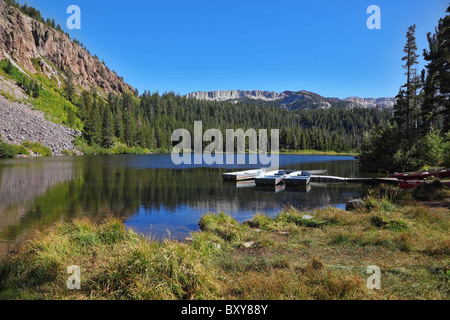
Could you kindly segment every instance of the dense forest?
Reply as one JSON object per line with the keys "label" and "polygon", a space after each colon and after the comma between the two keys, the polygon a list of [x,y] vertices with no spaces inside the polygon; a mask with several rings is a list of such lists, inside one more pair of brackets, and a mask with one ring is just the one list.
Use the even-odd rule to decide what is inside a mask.
{"label": "dense forest", "polygon": [[225,134],[225,129],[280,129],[280,148],[291,150],[349,151],[355,149],[360,145],[363,134],[374,126],[387,122],[392,116],[392,112],[388,110],[368,109],[355,109],[351,110],[340,108],[289,111],[278,107],[263,107],[257,104],[217,102],[191,99],[171,93],[162,94],[145,92],[139,96],[128,93],[120,95],[110,93],[106,102],[95,93],[84,91],[80,96],[76,104],[79,111],[78,115],[85,124],[84,135],[87,142],[109,148],[117,141],[132,147],[140,147],[152,150],[170,150],[174,144],[171,140],[172,131],[183,127],[193,132],[194,121],[203,121],[203,128],[217,128]]}
{"label": "dense forest", "polygon": [[403,58],[406,82],[400,89],[397,97],[397,102],[394,108],[394,118],[391,123],[379,126],[366,135],[361,148],[361,164],[369,170],[388,171],[402,171],[415,170],[428,166],[450,165],[450,7],[448,7],[446,16],[439,21],[434,34],[430,33],[427,34],[429,48],[423,51],[423,57],[427,63],[425,69],[419,72],[417,68],[419,55],[415,37],[416,25],[410,26],[407,31]]}

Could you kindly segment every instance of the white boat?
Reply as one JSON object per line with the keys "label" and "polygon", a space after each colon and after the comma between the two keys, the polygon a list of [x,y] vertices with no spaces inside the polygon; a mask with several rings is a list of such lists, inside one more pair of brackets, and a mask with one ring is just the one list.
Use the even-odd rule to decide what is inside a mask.
{"label": "white boat", "polygon": [[222,176],[225,181],[235,181],[252,180],[260,176],[266,172],[266,169],[259,169],[255,170],[251,170],[238,172],[224,173],[223,172]]}
{"label": "white boat", "polygon": [[287,186],[307,186],[310,182],[311,178],[311,174],[308,172],[302,171],[299,171],[288,174],[284,180]]}
{"label": "white boat", "polygon": [[282,171],[273,171],[265,173],[255,179],[255,182],[257,186],[275,186],[282,182],[287,175],[287,173],[286,172],[281,170]]}

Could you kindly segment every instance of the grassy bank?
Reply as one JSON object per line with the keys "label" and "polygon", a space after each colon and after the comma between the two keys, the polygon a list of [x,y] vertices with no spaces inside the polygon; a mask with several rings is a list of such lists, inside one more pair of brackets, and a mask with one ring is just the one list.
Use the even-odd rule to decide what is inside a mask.
{"label": "grassy bank", "polygon": [[[94,224],[86,220],[77,220],[70,223],[61,223],[39,234],[19,252],[0,265],[0,299],[260,299],[264,300],[283,299],[449,299],[450,261],[450,213],[448,208],[413,201],[410,194],[389,187],[373,191],[366,197],[364,206],[356,211],[348,212],[333,208],[318,210],[311,214],[314,218],[308,220],[304,213],[292,208],[286,208],[275,218],[257,214],[251,221],[240,224],[227,214],[206,215],[199,223],[202,232],[195,233],[183,243],[172,241],[156,242],[126,229],[121,221],[112,218],[101,224]],[[67,266],[76,265],[81,266],[81,290],[69,291],[66,286]],[[368,277],[367,267],[377,265],[381,270],[381,290],[369,290],[366,285]]]}

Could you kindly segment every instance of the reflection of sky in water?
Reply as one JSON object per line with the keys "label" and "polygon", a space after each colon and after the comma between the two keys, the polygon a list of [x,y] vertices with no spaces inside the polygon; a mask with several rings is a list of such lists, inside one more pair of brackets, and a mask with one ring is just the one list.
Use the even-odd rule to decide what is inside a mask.
{"label": "reflection of sky in water", "polygon": [[[246,194],[242,195],[245,201],[240,200],[239,195],[230,198],[220,197],[198,203],[194,200],[188,204],[184,203],[170,208],[163,206],[157,208],[141,206],[126,222],[127,227],[131,228],[137,232],[147,234],[159,239],[164,238],[170,234],[171,239],[184,239],[190,232],[199,230],[198,223],[202,216],[209,213],[217,213],[222,211],[231,215],[240,223],[252,218],[257,212],[273,216],[279,214],[283,207],[291,205],[302,210],[309,211],[319,208],[334,207],[345,209],[346,203],[361,196],[361,185],[334,184],[329,186],[324,184],[319,187],[312,186],[309,191],[292,188],[288,188],[278,194],[270,188],[263,190],[249,187],[244,189]],[[237,193],[244,191],[243,189],[237,189],[234,183],[226,183],[227,187],[235,189]]]}
{"label": "reflection of sky in water", "polygon": [[[182,239],[198,229],[198,222],[203,215],[222,211],[231,215],[241,222],[251,218],[257,213],[275,216],[287,205],[306,210],[331,206],[343,208],[348,201],[358,197],[368,187],[359,185],[311,184],[311,190],[285,188],[256,188],[254,184],[223,183],[221,173],[263,167],[258,165],[185,165],[177,166],[172,163],[170,155],[118,155],[114,156],[97,156],[27,159],[12,159],[0,160],[0,257],[16,244],[22,241],[30,230],[46,228],[59,221],[69,221],[74,218],[89,217],[97,222],[112,213],[124,219],[126,225],[140,233],[150,234],[160,239],[166,237],[169,229],[172,238]],[[335,156],[280,155],[280,168],[294,170],[308,170],[327,169],[330,175],[349,177],[360,177],[358,162],[351,157]]]}
{"label": "reflection of sky in water", "polygon": [[[191,158],[191,164],[185,164],[177,165],[173,164],[170,155],[153,155],[150,162],[148,156],[135,156],[131,159],[126,156],[115,156],[113,162],[106,163],[108,166],[117,167],[127,166],[128,168],[151,169],[187,169],[202,168],[206,167],[211,168],[234,169],[245,169],[254,168],[269,167],[269,165],[262,165],[258,155],[245,155],[245,164],[238,164],[238,156],[234,154],[234,164],[227,164],[226,160],[227,154],[217,155],[218,158],[222,157],[223,161],[223,164],[218,164],[208,165],[204,163],[200,164],[194,164],[194,156],[192,153]],[[332,161],[355,161],[354,157],[346,156],[331,156],[309,155],[278,155],[280,167],[302,164],[321,163]],[[250,157],[258,162],[257,164],[250,164]],[[277,155],[269,156],[270,157],[274,157]]]}

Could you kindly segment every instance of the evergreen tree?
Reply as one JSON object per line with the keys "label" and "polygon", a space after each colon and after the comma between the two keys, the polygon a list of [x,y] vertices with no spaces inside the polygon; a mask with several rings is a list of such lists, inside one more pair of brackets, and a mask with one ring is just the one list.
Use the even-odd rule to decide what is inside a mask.
{"label": "evergreen tree", "polygon": [[122,114],[120,110],[114,114],[114,123],[115,135],[118,139],[119,137],[120,142],[125,143],[125,136],[123,120]]}
{"label": "evergreen tree", "polygon": [[134,117],[131,113],[125,111],[123,123],[124,121],[124,135],[125,141],[128,147],[134,147],[136,142],[137,134],[137,128],[136,121]]}
{"label": "evergreen tree", "polygon": [[405,54],[401,61],[405,61],[404,69],[406,69],[405,75],[407,76],[407,81],[404,86],[406,89],[406,97],[405,116],[406,128],[410,128],[412,118],[415,111],[418,107],[416,103],[416,98],[417,88],[416,84],[417,70],[415,66],[419,63],[417,59],[420,56],[416,53],[417,49],[415,34],[416,26],[412,24],[408,29],[406,36],[407,40],[403,51]]}
{"label": "evergreen tree", "polygon": [[5,70],[5,71],[8,75],[12,75],[13,69],[14,67],[10,59],[7,59],[7,64]]}
{"label": "evergreen tree", "polygon": [[64,88],[63,88],[66,98],[71,102],[73,102],[74,101],[75,93],[74,76],[72,70],[69,68],[68,68],[65,73],[65,78],[66,76],[64,83]]}
{"label": "evergreen tree", "polygon": [[37,99],[38,98],[40,97],[40,92],[41,88],[39,84],[36,81],[35,83],[34,81],[32,90],[33,94],[33,98]]}
{"label": "evergreen tree", "polygon": [[69,127],[74,127],[76,121],[76,117],[75,113],[72,108],[69,108],[68,112],[67,123]]}
{"label": "evergreen tree", "polygon": [[85,128],[85,137],[88,142],[95,143],[99,145],[103,142],[102,135],[103,135],[102,128],[102,119],[100,115],[99,109],[97,103],[89,109],[88,113],[88,117],[86,121]]}
{"label": "evergreen tree", "polygon": [[110,148],[113,146],[114,142],[114,125],[113,116],[111,111],[108,105],[104,108],[103,115],[102,137],[102,147],[106,148]]}
{"label": "evergreen tree", "polygon": [[406,126],[407,103],[406,92],[402,89],[404,88],[400,88],[398,95],[396,97],[396,103],[394,106],[394,118],[398,125],[400,130],[404,130]]}
{"label": "evergreen tree", "polygon": [[449,98],[450,92],[450,17],[450,5],[447,10],[447,14],[444,18],[440,20],[434,35],[428,34],[429,50],[424,50],[424,59],[429,62],[426,66],[427,72],[425,81],[424,96],[424,105],[422,109],[422,115],[424,119],[424,126],[426,131],[430,131],[433,123],[439,114],[444,115],[444,127],[446,131],[450,130],[450,102]]}

